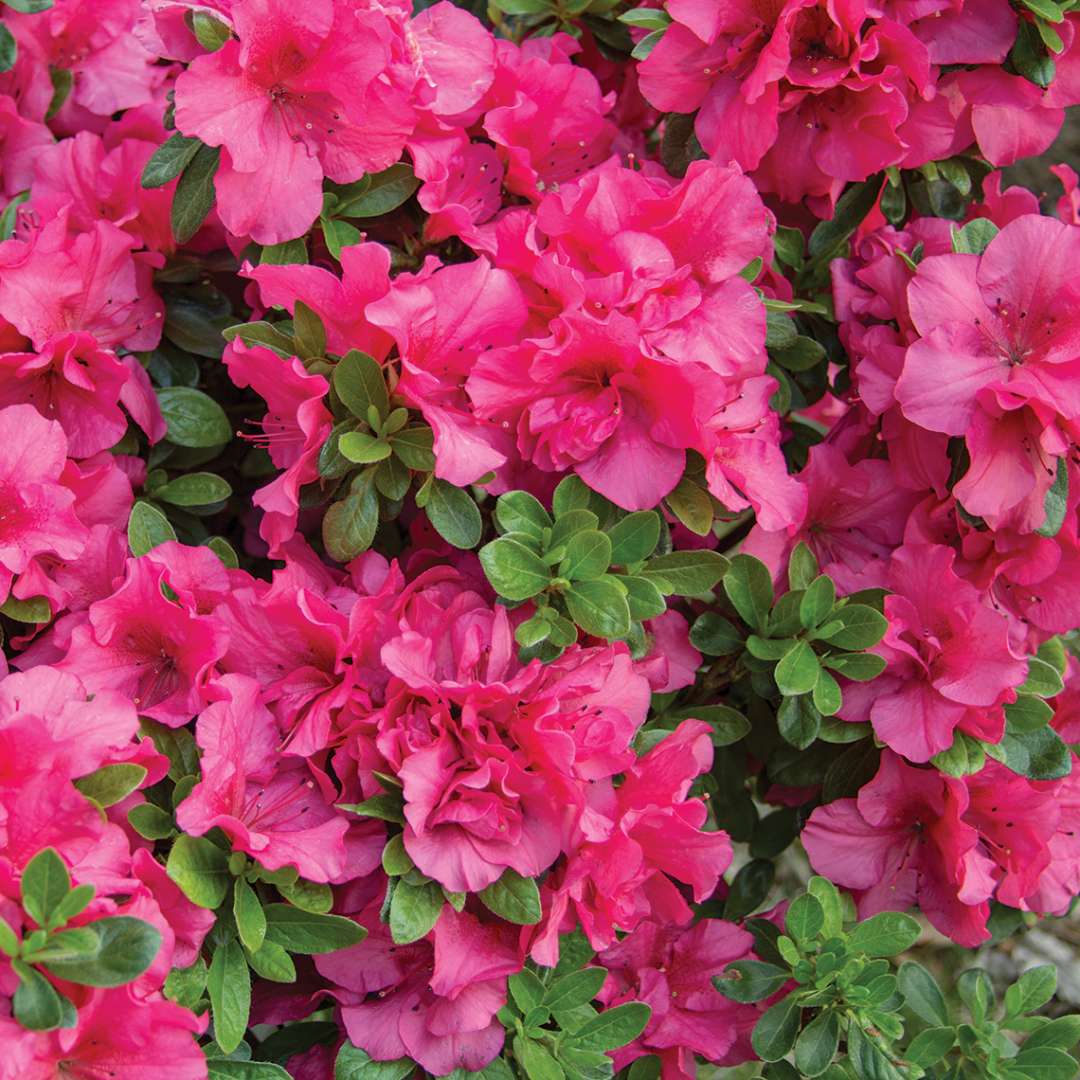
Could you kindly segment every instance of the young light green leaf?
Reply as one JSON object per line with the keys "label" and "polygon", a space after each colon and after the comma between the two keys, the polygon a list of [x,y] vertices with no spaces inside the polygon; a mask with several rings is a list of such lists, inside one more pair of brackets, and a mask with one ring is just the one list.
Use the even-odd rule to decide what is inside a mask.
{"label": "young light green leaf", "polygon": [[1008,987],[1005,994],[1005,1008],[1007,1017],[1016,1017],[1033,1012],[1049,1001],[1056,991],[1058,977],[1056,968],[1048,964],[1035,967],[1023,972],[1015,983]]}

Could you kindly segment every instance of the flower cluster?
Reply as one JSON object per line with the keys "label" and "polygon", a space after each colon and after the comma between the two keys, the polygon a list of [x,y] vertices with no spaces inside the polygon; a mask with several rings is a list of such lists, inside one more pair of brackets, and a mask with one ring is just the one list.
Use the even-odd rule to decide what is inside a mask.
{"label": "flower cluster", "polygon": [[[886,961],[919,933],[909,908],[963,947],[1067,910],[1080,892],[1080,645],[1080,196],[1067,165],[1056,202],[1004,184],[997,167],[1045,150],[1080,94],[1072,0],[664,0],[438,0],[3,0],[0,16],[0,924],[0,1078],[396,1080],[481,1074],[488,1080],[693,1080],[699,1060],[720,1068],[793,1055],[804,1076],[824,1075],[843,1041],[856,1077],[920,1077],[927,1040],[904,1047],[898,1002],[928,1020]],[[1039,1041],[1020,1051],[983,1019],[939,1052],[957,1075],[1066,1075],[1069,1045],[1024,1019]],[[775,858],[799,841],[817,874],[802,897],[776,886]]]}

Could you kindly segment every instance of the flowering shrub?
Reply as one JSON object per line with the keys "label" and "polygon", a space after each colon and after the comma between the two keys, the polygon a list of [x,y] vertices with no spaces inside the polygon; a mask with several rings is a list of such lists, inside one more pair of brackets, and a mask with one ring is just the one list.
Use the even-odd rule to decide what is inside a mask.
{"label": "flowering shrub", "polygon": [[925,944],[996,945],[1070,909],[1080,891],[1080,192],[1067,165],[1058,200],[1007,185],[999,168],[1047,150],[1080,95],[1080,5],[1074,0],[206,0],[2,0],[0,11],[0,989],[0,1080],[420,1080],[691,1080],[695,1075],[840,1080],[1070,1080],[1080,1031],[1046,966],[1023,971],[998,1003],[985,970],[933,971]]}

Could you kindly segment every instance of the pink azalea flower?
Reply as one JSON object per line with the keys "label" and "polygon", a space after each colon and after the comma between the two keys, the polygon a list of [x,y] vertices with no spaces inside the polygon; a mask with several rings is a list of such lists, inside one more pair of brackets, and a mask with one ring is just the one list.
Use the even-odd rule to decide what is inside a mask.
{"label": "pink azalea flower", "polygon": [[889,661],[885,672],[872,682],[845,685],[842,718],[873,723],[876,735],[890,747],[915,762],[923,762],[952,745],[955,729],[996,742],[1004,731],[1003,705],[1015,699],[1015,689],[1026,679],[1026,664],[1010,652],[1007,620],[985,603],[979,591],[954,572],[954,551],[943,546],[906,545],[895,552],[889,567],[885,613],[890,625],[882,643],[873,650]]}
{"label": "pink azalea flower", "polygon": [[0,243],[0,313],[41,349],[51,336],[79,330],[92,334],[102,348],[122,346],[130,350],[154,349],[160,340],[164,309],[151,284],[152,268],[161,257],[130,253],[137,244],[127,232],[101,220],[91,230],[72,236],[67,231],[67,210],[61,210],[58,216],[23,239],[16,238]]}
{"label": "pink azalea flower", "polygon": [[382,244],[363,243],[341,249],[340,258],[342,274],[340,279],[323,268],[312,265],[273,265],[245,266],[241,273],[257,282],[262,300],[267,305],[283,307],[292,315],[297,301],[301,301],[319,316],[327,330],[327,351],[340,356],[352,349],[358,349],[381,361],[385,359],[393,343],[386,332],[369,322],[364,312],[367,304],[382,298],[390,289],[390,254]]}
{"label": "pink azalea flower", "polygon": [[761,1006],[735,1004],[713,988],[712,977],[721,974],[729,963],[752,956],[753,938],[748,932],[719,919],[705,919],[688,928],[648,922],[597,956],[595,961],[608,969],[608,978],[599,997],[610,1008],[627,1001],[643,1001],[653,1010],[645,1030],[636,1040],[613,1053],[616,1070],[643,1056],[653,1054],[659,1056],[663,1077],[694,1080],[696,1054],[713,1064],[734,1065],[753,1058],[747,1036],[761,1014]]}
{"label": "pink azalea flower", "polygon": [[22,402],[30,403],[46,418],[59,421],[67,437],[68,451],[72,456],[84,458],[111,447],[122,438],[127,429],[127,420],[119,406],[132,402],[132,416],[151,420],[147,432],[153,442],[165,436],[165,427],[157,401],[141,367],[137,376],[134,369],[111,352],[99,347],[94,337],[86,333],[68,333],[45,341],[40,353],[0,353],[0,407]]}
{"label": "pink azalea flower", "polygon": [[3,192],[9,198],[29,188],[35,173],[35,164],[44,149],[53,145],[53,137],[45,125],[21,116],[12,97],[0,94],[0,151],[3,155],[4,169],[2,181]]}
{"label": "pink azalea flower", "polygon": [[75,559],[82,553],[87,537],[86,530],[73,511],[75,495],[59,481],[66,462],[67,448],[63,430],[57,421],[44,419],[31,405],[11,405],[0,410],[0,536],[0,594],[6,599],[16,575],[26,570],[35,556],[49,554],[64,559]]}
{"label": "pink azalea flower", "polygon": [[349,827],[344,817],[332,807],[337,793],[302,760],[283,757],[279,754],[280,733],[271,714],[259,701],[259,686],[253,679],[238,675],[224,675],[214,684],[213,693],[223,695],[199,715],[195,736],[202,750],[202,779],[177,809],[177,822],[186,833],[201,836],[216,826],[229,836],[236,850],[245,852],[270,871],[291,865],[307,880],[324,882],[336,879],[345,867],[344,836]]}
{"label": "pink azalea flower", "polygon": [[885,910],[905,910],[916,903],[933,926],[968,949],[989,938],[986,922],[995,885],[992,860],[980,850],[978,831],[963,820],[970,802],[966,783],[931,770],[912,767],[891,751],[884,750],[877,776],[859,792],[857,799],[842,799],[817,808],[800,836],[815,871],[854,891],[860,919]]}
{"label": "pink azalea flower", "polygon": [[237,37],[213,53],[197,57],[176,82],[176,118],[178,130],[224,150],[215,180],[220,218],[231,233],[271,245],[302,235],[320,213],[322,177],[346,184],[396,161],[415,122],[407,91],[387,77],[396,35],[400,30],[383,11],[356,9],[327,0],[315,0],[300,9],[281,0],[236,0],[230,14]]}
{"label": "pink azalea flower", "polygon": [[231,379],[239,387],[250,387],[266,401],[269,411],[257,424],[260,433],[247,435],[251,441],[266,448],[275,466],[284,471],[254,495],[252,502],[264,510],[260,533],[274,555],[296,530],[300,487],[318,479],[317,456],[331,429],[332,419],[323,401],[329,387],[322,375],[309,375],[298,358],[284,359],[263,346],[246,346],[237,338],[226,347],[224,360]]}
{"label": "pink azalea flower", "polygon": [[202,688],[213,667],[225,652],[227,635],[222,625],[212,616],[198,615],[166,597],[161,586],[169,579],[165,568],[145,558],[129,560],[124,581],[111,596],[91,604],[84,620],[72,630],[70,646],[58,669],[77,675],[91,692],[110,690],[128,695],[141,713],[173,727],[187,723],[200,708]]}

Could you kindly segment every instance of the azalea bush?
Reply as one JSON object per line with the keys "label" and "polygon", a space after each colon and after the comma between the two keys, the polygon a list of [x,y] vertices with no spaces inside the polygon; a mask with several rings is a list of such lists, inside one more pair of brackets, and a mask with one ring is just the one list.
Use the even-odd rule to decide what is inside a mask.
{"label": "azalea bush", "polygon": [[1080,98],[1080,2],[1070,0],[1,0],[0,76],[0,1080],[469,1080],[799,1080],[1071,1080],[1080,1030],[1048,964],[1002,975],[999,963],[1035,927],[1069,915],[1080,887],[1080,189],[1070,166],[1056,165],[1054,192],[1011,186],[1003,169],[1047,151]]}

